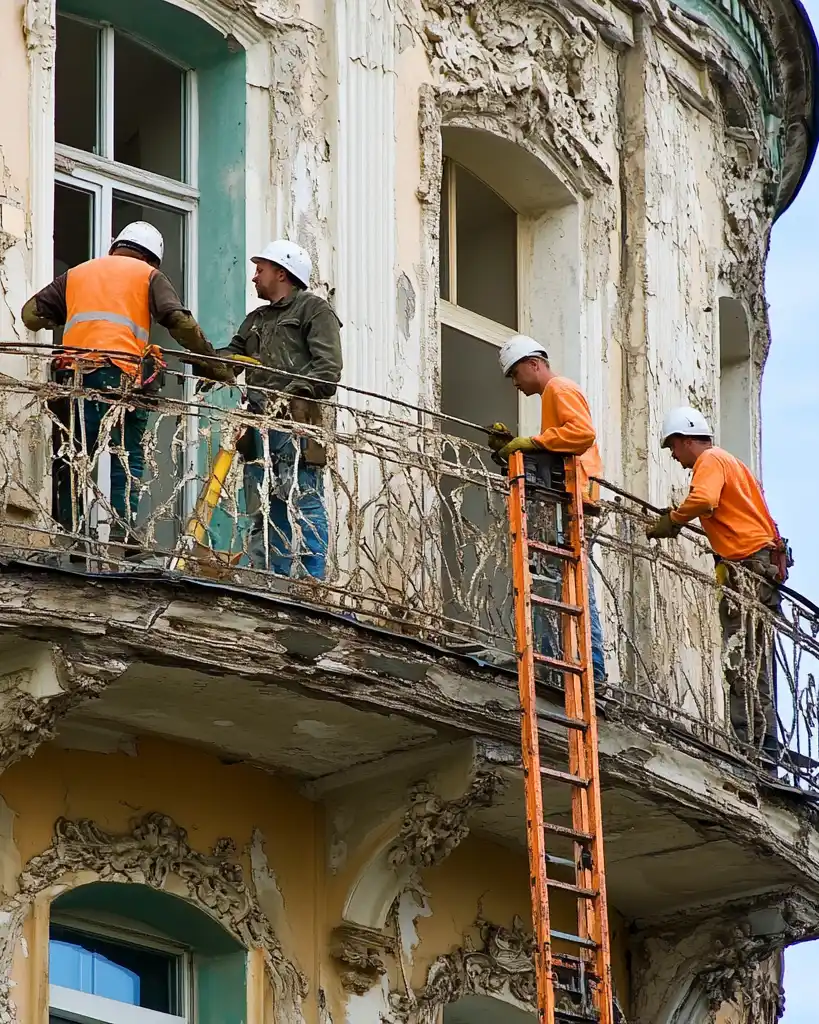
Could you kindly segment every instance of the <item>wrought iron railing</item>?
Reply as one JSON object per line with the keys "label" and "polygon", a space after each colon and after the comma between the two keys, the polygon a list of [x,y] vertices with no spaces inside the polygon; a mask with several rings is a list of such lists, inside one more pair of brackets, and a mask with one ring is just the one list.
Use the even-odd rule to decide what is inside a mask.
{"label": "wrought iron railing", "polygon": [[[332,402],[307,404],[297,416],[291,401],[270,391],[264,414],[241,407],[236,389],[194,393],[192,381],[174,373],[163,394],[92,388],[78,371],[52,379],[49,355],[5,347],[6,365],[16,366],[18,376],[0,376],[0,559],[30,560],[88,571],[212,577],[240,587],[278,592],[496,665],[514,668],[505,476],[490,457],[481,429],[401,401],[341,387]],[[605,488],[601,516],[590,521],[592,573],[603,615],[609,677],[600,691],[604,713],[675,732],[736,758],[739,764],[805,788],[817,788],[819,764],[815,672],[819,650],[819,609],[792,591],[783,592],[778,612],[759,601],[760,580],[738,570],[730,590],[719,585],[703,539],[692,533],[672,542],[647,542],[643,502]],[[720,625],[720,602],[732,609],[739,626],[727,639]],[[205,501],[201,493],[212,469],[223,470]],[[146,429],[137,443],[129,434],[140,417]],[[231,454],[237,437],[245,455]]]}

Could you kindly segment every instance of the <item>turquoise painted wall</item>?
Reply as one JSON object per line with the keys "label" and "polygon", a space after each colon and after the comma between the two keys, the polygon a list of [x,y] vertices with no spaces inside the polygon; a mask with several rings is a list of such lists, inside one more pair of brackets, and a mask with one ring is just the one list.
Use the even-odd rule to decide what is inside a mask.
{"label": "turquoise painted wall", "polygon": [[242,952],[213,957],[196,957],[197,985],[197,1024],[246,1024],[246,958]]}

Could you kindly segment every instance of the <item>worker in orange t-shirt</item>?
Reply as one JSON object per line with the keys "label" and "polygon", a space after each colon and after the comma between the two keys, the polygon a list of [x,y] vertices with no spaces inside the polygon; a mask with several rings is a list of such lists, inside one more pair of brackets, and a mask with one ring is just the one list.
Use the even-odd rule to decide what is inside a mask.
{"label": "worker in orange t-shirt", "polygon": [[[680,506],[665,513],[646,530],[647,537],[657,539],[677,537],[683,526],[698,518],[717,559],[717,580],[724,586],[752,598],[775,613],[779,612],[779,585],[787,576],[786,553],[787,549],[770,514],[760,484],[741,460],[713,444],[713,434],[707,420],[695,409],[684,407],[672,410],[663,421],[662,447],[670,449],[672,458],[685,468],[693,470],[690,491]],[[720,615],[725,644],[729,651],[725,670],[730,688],[731,722],[739,739],[776,751],[776,727],[773,653],[765,636],[765,620],[724,593],[720,602]],[[748,720],[746,682],[757,665],[757,690],[754,696],[753,733]],[[741,630],[745,635],[744,648],[728,642]]]}
{"label": "worker in orange t-shirt", "polygon": [[[586,396],[575,382],[554,372],[551,368],[546,350],[536,340],[524,335],[516,335],[502,346],[499,357],[503,374],[512,380],[516,388],[527,396],[539,394],[541,398],[541,432],[534,437],[514,437],[503,423],[492,424],[489,444],[504,461],[515,451],[522,451],[527,457],[549,452],[559,455],[576,455],[579,477],[588,511],[593,510],[599,497],[599,486],[590,478],[602,476],[602,461],[596,443],[596,434]],[[589,571],[589,610],[593,675],[596,683],[602,683],[606,677],[603,633],[591,574]],[[550,629],[542,637],[544,653],[555,657],[559,630]]]}

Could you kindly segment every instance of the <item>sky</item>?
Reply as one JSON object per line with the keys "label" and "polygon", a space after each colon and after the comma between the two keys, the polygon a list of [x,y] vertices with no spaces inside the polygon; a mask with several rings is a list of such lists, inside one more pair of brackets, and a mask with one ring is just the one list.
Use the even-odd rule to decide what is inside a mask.
{"label": "sky", "polygon": [[[819,347],[815,341],[819,319],[819,153],[812,170],[793,205],[774,226],[765,279],[773,340],[764,373],[762,392],[762,469],[766,496],[773,515],[793,546],[795,561],[789,584],[819,603],[819,549],[814,526],[819,510],[819,473],[813,470],[819,450]],[[781,1024],[816,1024],[819,1014],[817,1007],[817,978],[819,974],[819,941],[790,948],[786,953],[786,1010]],[[815,27],[819,30],[819,0],[803,0]]]}

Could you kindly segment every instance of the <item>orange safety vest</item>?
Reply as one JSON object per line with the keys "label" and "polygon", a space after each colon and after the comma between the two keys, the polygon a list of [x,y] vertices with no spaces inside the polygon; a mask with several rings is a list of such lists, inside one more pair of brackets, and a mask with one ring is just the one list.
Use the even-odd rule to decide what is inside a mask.
{"label": "orange safety vest", "polygon": [[[66,300],[67,312],[62,344],[70,348],[86,350],[92,355],[82,358],[92,362],[106,359],[131,376],[139,376],[141,361],[150,348],[150,332],[151,322],[149,296],[150,279],[155,269],[142,260],[125,256],[110,255],[91,260],[70,269],[67,274]],[[126,353],[126,358],[118,358],[112,353]]]}

